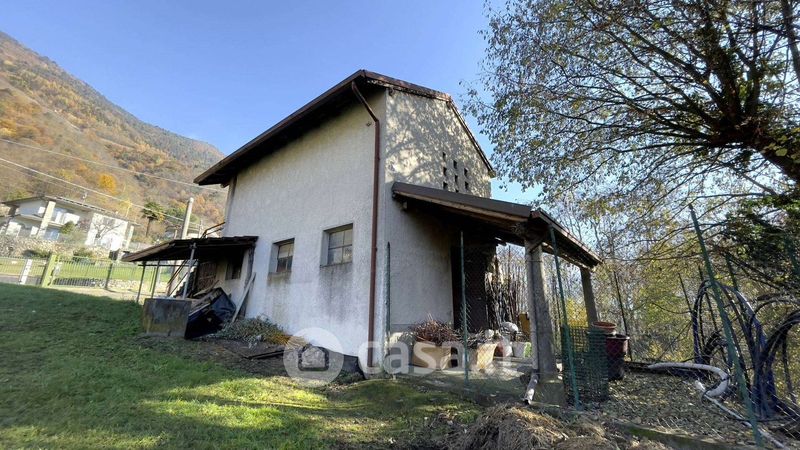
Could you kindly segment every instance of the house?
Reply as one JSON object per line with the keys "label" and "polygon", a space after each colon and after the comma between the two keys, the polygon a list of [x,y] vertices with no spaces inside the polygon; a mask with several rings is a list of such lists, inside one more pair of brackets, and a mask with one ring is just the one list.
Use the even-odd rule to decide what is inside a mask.
{"label": "house", "polygon": [[11,209],[0,229],[0,234],[57,241],[65,237],[62,232],[66,224],[72,223],[75,233],[80,233],[81,245],[101,247],[114,251],[128,247],[136,224],[109,211],[86,203],[61,197],[44,195],[33,197],[2,202]]}
{"label": "house", "polygon": [[[498,243],[524,244],[529,255],[529,291],[538,311],[540,352],[552,351],[552,332],[543,291],[541,252],[559,250],[561,257],[581,267],[588,308],[596,321],[590,271],[601,260],[546,214],[528,206],[490,199],[493,168],[449,95],[362,69],[342,81],[196,177],[197,184],[228,186],[223,237],[176,240],[127,256],[126,261],[196,260],[195,288],[220,286],[239,303],[250,283],[245,309],[247,317],[265,316],[290,332],[300,334],[316,344],[358,356],[363,364],[378,365],[391,346],[413,325],[430,317],[461,326],[464,301],[470,312],[467,318],[470,332],[485,328],[488,322],[483,289],[484,275]],[[464,259],[464,247],[473,252]]]}

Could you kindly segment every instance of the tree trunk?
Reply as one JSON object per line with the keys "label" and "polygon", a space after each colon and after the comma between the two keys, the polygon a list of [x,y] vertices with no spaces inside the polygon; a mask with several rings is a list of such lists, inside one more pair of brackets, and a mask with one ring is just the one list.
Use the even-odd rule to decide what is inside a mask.
{"label": "tree trunk", "polygon": [[145,232],[145,237],[149,237],[149,234],[151,226],[153,220],[152,218],[148,218]]}

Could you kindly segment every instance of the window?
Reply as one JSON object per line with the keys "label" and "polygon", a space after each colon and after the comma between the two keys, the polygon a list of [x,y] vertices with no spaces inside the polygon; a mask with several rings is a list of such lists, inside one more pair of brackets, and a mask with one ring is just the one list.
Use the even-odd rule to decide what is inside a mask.
{"label": "window", "polygon": [[447,152],[442,152],[442,157],[444,162],[446,163],[447,159],[448,159],[446,153]]}
{"label": "window", "polygon": [[226,280],[232,280],[239,279],[241,275],[242,265],[242,260],[241,256],[239,257],[234,257],[228,261],[226,271]]}
{"label": "window", "polygon": [[443,171],[443,175],[446,179],[448,175],[448,171],[447,167],[444,166],[442,167]]}
{"label": "window", "polygon": [[442,186],[443,190],[450,190],[448,189],[449,187],[447,182],[443,182]]}
{"label": "window", "polygon": [[276,273],[282,273],[291,271],[293,256],[294,239],[290,240],[284,241],[274,244],[274,249],[276,256],[276,263],[274,271]]}
{"label": "window", "polygon": [[470,191],[470,187],[468,182],[465,181],[464,184],[464,188],[465,192],[469,192]]}
{"label": "window", "polygon": [[467,168],[465,167],[463,170],[464,179],[468,179],[469,173]]}
{"label": "window", "polygon": [[327,241],[327,251],[326,264],[329,265],[335,264],[348,263],[352,261],[352,242],[353,232],[352,225],[348,225],[326,231]]}
{"label": "window", "polygon": [[458,162],[455,160],[453,160],[453,168],[454,170],[458,170]]}

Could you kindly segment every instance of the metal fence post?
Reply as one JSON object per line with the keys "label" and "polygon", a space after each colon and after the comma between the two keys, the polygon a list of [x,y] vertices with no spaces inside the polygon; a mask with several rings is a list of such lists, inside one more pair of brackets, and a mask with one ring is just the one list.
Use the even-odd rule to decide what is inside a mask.
{"label": "metal fence post", "polygon": [[460,232],[460,249],[461,301],[462,340],[463,350],[462,349],[463,355],[462,359],[464,374],[465,387],[469,385],[469,360],[468,337],[467,317],[465,267],[464,234],[462,229]]}
{"label": "metal fence post", "polygon": [[114,268],[114,261],[110,262],[105,281],[104,287],[107,291],[109,288],[109,284],[112,277],[112,273]]}
{"label": "metal fence post", "polygon": [[52,273],[55,267],[55,264],[57,260],[57,256],[52,252],[48,257],[47,261],[44,268],[42,276],[40,282],[40,287],[47,287],[51,284],[52,280]]}
{"label": "metal fence post", "polygon": [[738,386],[741,399],[745,406],[756,445],[760,447],[763,445],[762,438],[758,425],[753,406],[752,399],[748,391],[746,382],[740,362],[740,358],[735,346],[734,342],[732,326],[725,307],[722,300],[722,294],[713,269],[705,244],[696,214],[692,205],[689,206],[690,213],[693,224],[694,230],[698,238],[698,242],[705,265],[706,270],[723,327],[724,334],[726,339],[726,346],[736,378],[736,383]]}
{"label": "metal fence post", "polygon": [[567,353],[570,370],[570,381],[572,388],[574,400],[574,405],[576,409],[581,410],[575,367],[575,359],[573,353],[573,342],[571,337],[565,298],[559,261],[557,244],[553,228],[550,226],[548,227],[552,246],[556,269],[556,274],[558,285],[561,306],[563,315],[564,343],[567,347]]}

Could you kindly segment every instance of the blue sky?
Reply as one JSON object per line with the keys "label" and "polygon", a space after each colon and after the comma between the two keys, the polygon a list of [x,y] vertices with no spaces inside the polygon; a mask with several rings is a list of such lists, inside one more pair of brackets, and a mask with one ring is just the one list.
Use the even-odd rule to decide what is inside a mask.
{"label": "blue sky", "polygon": [[[140,119],[175,132],[212,143],[226,155],[356,70],[364,68],[450,93],[461,104],[467,83],[476,81],[485,44],[479,33],[487,23],[482,1],[311,1],[278,2],[256,1],[108,1],[3,1],[0,29],[39,53],[50,58]],[[503,193],[495,182],[494,196],[505,200],[530,201],[516,186]],[[472,118],[467,118],[485,150],[491,154],[491,146]]]}

